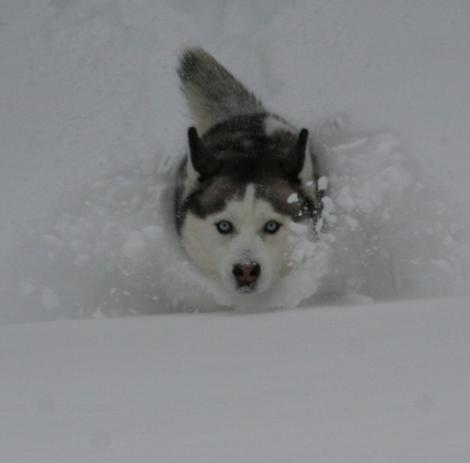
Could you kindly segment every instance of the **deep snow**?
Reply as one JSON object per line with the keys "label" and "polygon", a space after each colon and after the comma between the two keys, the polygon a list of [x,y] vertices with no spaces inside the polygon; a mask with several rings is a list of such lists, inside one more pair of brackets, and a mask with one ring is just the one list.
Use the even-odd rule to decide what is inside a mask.
{"label": "deep snow", "polygon": [[2,366],[0,404],[0,458],[2,462],[31,463],[62,462],[165,463],[276,462],[465,463],[470,460],[469,424],[470,352],[468,345],[470,326],[469,299],[459,300],[408,302],[279,312],[268,314],[228,314],[166,315],[125,319],[0,326],[0,362]]}
{"label": "deep snow", "polygon": [[[11,462],[247,461],[408,462],[468,462],[470,327],[469,315],[470,241],[468,172],[470,167],[469,1],[461,0],[370,1],[330,0],[1,0],[0,15],[0,323],[56,320],[49,323],[0,326],[0,460]],[[62,319],[211,310],[217,292],[195,274],[173,238],[169,200],[172,169],[185,148],[186,114],[174,71],[179,49],[194,42],[204,46],[260,96],[266,105],[298,125],[309,127],[326,173],[325,230],[311,259],[305,259],[313,248],[297,250],[299,271],[271,304],[289,307],[302,303],[306,309],[258,314],[178,314],[104,320],[58,321]]]}

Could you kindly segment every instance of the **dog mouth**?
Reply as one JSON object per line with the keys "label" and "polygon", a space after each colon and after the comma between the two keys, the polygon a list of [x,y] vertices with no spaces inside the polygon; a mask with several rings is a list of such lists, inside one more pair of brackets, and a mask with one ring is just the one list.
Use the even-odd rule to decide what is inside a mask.
{"label": "dog mouth", "polygon": [[253,282],[251,283],[239,284],[238,282],[236,285],[236,289],[237,293],[245,295],[254,293],[257,289],[257,282]]}

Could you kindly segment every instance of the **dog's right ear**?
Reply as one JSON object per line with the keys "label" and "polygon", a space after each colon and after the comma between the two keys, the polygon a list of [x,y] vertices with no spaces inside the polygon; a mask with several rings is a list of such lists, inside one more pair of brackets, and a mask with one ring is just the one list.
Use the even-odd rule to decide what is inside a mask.
{"label": "dog's right ear", "polygon": [[194,170],[199,176],[201,178],[205,178],[213,174],[218,170],[219,164],[218,160],[215,157],[205,146],[198,133],[195,127],[190,127],[188,130],[188,137],[190,156],[189,162]]}
{"label": "dog's right ear", "polygon": [[294,178],[298,178],[302,176],[302,173],[305,168],[306,154],[308,142],[308,138],[309,134],[308,130],[304,128],[300,132],[298,136],[295,144],[292,148],[289,153],[285,158],[283,162],[283,169],[286,174],[290,177]]}

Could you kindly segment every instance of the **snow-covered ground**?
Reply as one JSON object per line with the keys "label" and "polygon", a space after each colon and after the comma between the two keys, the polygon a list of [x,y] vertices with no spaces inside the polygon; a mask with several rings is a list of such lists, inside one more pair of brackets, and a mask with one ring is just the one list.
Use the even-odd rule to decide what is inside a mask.
{"label": "snow-covered ground", "polygon": [[[342,0],[0,0],[0,323],[27,322],[0,327],[0,460],[8,462],[141,461],[253,461],[468,462],[470,332],[470,233],[468,173],[470,169],[470,29],[468,0],[358,1]],[[185,132],[189,123],[174,71],[180,48],[197,43],[208,49],[262,98],[266,105],[298,125],[309,127],[328,178],[327,228],[320,247],[326,254],[282,292],[282,307],[301,305],[306,309],[258,314],[182,314],[213,309],[213,294],[188,264],[173,236],[170,210],[171,172],[185,148]],[[107,316],[161,314],[109,320]],[[85,317],[105,320],[64,321]]]}
{"label": "snow-covered ground", "polygon": [[209,463],[232,462],[309,463],[313,462],[462,463],[470,461],[470,394],[470,313],[468,300],[405,302],[372,305],[368,307],[348,306],[248,315],[231,314],[165,315],[154,317],[1,326],[0,460],[5,463],[180,462]]}

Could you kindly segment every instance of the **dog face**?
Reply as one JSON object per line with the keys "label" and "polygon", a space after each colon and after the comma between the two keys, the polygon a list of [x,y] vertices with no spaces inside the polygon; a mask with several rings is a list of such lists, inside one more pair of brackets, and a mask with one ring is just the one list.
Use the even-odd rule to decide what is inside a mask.
{"label": "dog face", "polygon": [[201,217],[189,212],[182,230],[182,242],[187,253],[201,270],[219,279],[227,290],[244,294],[266,291],[286,270],[287,242],[286,236],[291,216],[275,209],[269,201],[259,196],[256,185],[250,183],[229,198],[224,208]]}
{"label": "dog face", "polygon": [[[231,146],[221,146],[220,137],[214,137],[217,143],[215,148],[200,138],[192,127],[188,132],[190,155],[182,167],[184,173],[177,194],[177,224],[184,249],[195,265],[206,274],[218,279],[228,292],[240,294],[253,294],[265,292],[280,278],[288,272],[289,250],[289,227],[291,223],[315,219],[315,189],[312,185],[312,167],[306,161],[307,131],[302,131],[298,138],[290,132],[281,143],[274,144],[276,152],[266,150],[250,151],[240,151],[240,145],[257,147],[247,139],[233,141],[233,131],[231,135]],[[303,183],[303,177],[311,179]]]}

